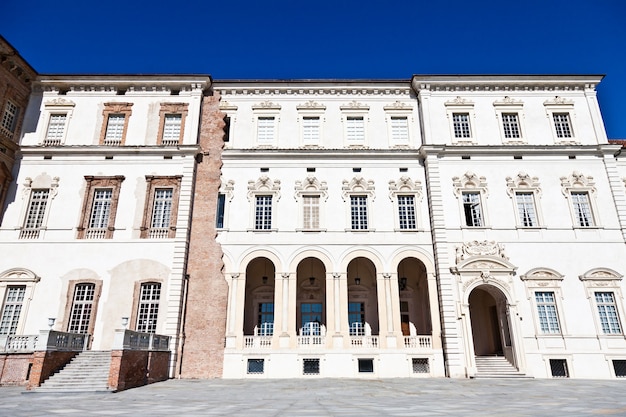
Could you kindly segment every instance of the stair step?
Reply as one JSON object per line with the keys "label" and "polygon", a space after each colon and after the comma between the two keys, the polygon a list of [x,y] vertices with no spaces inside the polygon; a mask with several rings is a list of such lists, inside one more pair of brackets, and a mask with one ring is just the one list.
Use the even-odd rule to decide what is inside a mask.
{"label": "stair step", "polygon": [[113,392],[108,387],[108,381],[111,359],[110,352],[102,351],[85,351],[80,353],[69,362],[58,372],[50,377],[39,387],[34,391],[41,392]]}

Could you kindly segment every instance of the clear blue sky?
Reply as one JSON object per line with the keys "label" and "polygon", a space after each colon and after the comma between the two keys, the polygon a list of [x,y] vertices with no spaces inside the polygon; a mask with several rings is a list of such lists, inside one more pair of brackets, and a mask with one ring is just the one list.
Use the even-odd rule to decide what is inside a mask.
{"label": "clear blue sky", "polygon": [[125,2],[100,2],[81,0],[33,0],[29,1],[3,0],[0,5],[0,33],[41,73],[199,73],[212,75],[214,79],[237,79],[369,78],[408,79],[414,74],[548,74],[607,74],[597,91],[609,138],[626,138],[626,0],[590,0],[460,1],[456,0],[418,1],[324,0],[301,2],[283,0],[253,1],[244,0],[198,1],[129,0]]}

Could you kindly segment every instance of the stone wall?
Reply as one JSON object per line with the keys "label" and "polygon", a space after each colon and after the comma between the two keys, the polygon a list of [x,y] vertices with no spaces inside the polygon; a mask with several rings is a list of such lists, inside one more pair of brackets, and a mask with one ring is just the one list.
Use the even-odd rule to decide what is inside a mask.
{"label": "stone wall", "polygon": [[38,386],[55,373],[61,369],[74,357],[81,352],[49,351],[35,351],[32,356],[32,366],[27,386],[27,389],[32,389]]}
{"label": "stone wall", "polygon": [[219,109],[220,96],[210,96],[204,98],[199,139],[202,157],[196,168],[195,194],[191,225],[187,271],[189,275],[184,326],[184,338],[181,345],[179,371],[182,378],[209,378],[222,376],[228,287],[223,275],[222,248],[215,240],[216,228],[217,195],[220,185],[221,157],[223,145],[224,114]]}
{"label": "stone wall", "polygon": [[26,385],[29,371],[29,366],[32,361],[32,354],[2,354],[0,357],[0,386],[9,385]]}
{"label": "stone wall", "polygon": [[157,352],[125,350],[115,350],[111,352],[111,363],[108,383],[110,388],[119,391],[145,385],[156,382],[162,381],[168,379],[168,375],[170,352]]}

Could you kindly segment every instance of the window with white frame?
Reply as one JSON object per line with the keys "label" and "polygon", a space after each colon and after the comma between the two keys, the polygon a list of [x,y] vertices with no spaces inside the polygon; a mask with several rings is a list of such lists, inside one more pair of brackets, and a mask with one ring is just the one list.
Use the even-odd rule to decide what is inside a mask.
{"label": "window with white frame", "polygon": [[251,179],[248,183],[248,199],[252,204],[252,217],[251,222],[253,231],[268,231],[273,230],[273,218],[276,218],[276,211],[274,205],[280,198],[280,190],[281,184],[279,180],[271,180],[268,176],[264,175],[255,181]]}
{"label": "window with white frame", "polygon": [[181,134],[182,118],[182,114],[169,114],[164,116],[164,122],[163,131],[162,144],[167,145],[174,145],[179,144]]}
{"label": "window with white frame", "polygon": [[320,127],[321,125],[319,116],[303,116],[302,119],[302,140],[304,145],[315,145],[319,144],[320,138]]}
{"label": "window with white frame", "polygon": [[495,101],[493,105],[496,112],[496,115],[500,122],[501,134],[503,143],[513,143],[515,144],[524,143],[524,137],[522,121],[523,114],[523,102],[512,98],[506,95],[502,100]]}
{"label": "window with white frame", "polygon": [[413,109],[412,105],[401,101],[397,101],[392,104],[384,106],[385,115],[388,128],[388,135],[391,146],[400,147],[407,147],[410,143],[410,126],[413,116]]}
{"label": "window with white frame", "polygon": [[579,277],[583,284],[588,297],[591,303],[591,307],[597,312],[596,321],[599,335],[622,335],[623,333],[620,317],[623,317],[623,313],[621,283],[622,276],[616,272],[607,268],[597,268],[589,271]]}
{"label": "window with white frame", "polygon": [[146,202],[141,230],[141,238],[171,238],[175,237],[180,184],[183,176],[146,176],[147,187]]}
{"label": "window with white frame", "polygon": [[407,117],[397,116],[393,116],[390,118],[391,126],[391,139],[393,143],[403,143],[408,142],[409,138],[409,134],[408,121]]}
{"label": "window with white frame", "polygon": [[18,286],[12,285],[6,287],[4,301],[0,318],[0,336],[15,335],[17,332],[20,316],[23,306],[26,290],[26,286]]}
{"label": "window with white frame", "polygon": [[266,101],[252,106],[256,128],[256,137],[257,145],[263,147],[268,147],[275,146],[278,138],[278,123],[281,106],[270,101]]}
{"label": "window with white frame", "polygon": [[401,177],[397,182],[393,180],[389,182],[390,197],[396,207],[397,215],[396,230],[416,230],[418,226],[418,215],[417,204],[421,199],[421,182],[413,180],[406,175]]}
{"label": "window with white frame", "polygon": [[65,130],[67,119],[67,114],[51,114],[49,120],[46,136],[43,143],[45,145],[60,145],[64,138],[65,134]]}
{"label": "window with white frame", "polygon": [[371,230],[369,223],[369,204],[374,198],[374,182],[371,180],[366,180],[360,176],[356,176],[350,181],[344,179],[342,189],[343,200],[349,202],[349,222],[350,228],[346,230],[358,231],[359,230]]}
{"label": "window with white frame", "polygon": [[464,144],[472,144],[476,133],[473,132],[472,121],[474,117],[474,103],[459,96],[458,95],[455,99],[445,102],[447,116],[450,122],[450,130],[453,143]]}
{"label": "window with white frame", "polygon": [[346,139],[348,143],[361,142],[365,141],[365,124],[363,116],[347,116],[346,119]]}
{"label": "window with white frame", "polygon": [[160,120],[159,125],[159,133],[157,139],[157,145],[175,146],[183,142],[184,126],[188,112],[189,103],[161,103],[159,113]]}
{"label": "window with white frame", "polygon": [[71,333],[89,333],[92,317],[92,313],[94,306],[96,286],[94,283],[80,283],[75,285],[71,311],[67,331]]}
{"label": "window with white frame", "polygon": [[361,147],[366,144],[366,129],[367,115],[369,110],[369,106],[356,102],[358,101],[353,101],[348,104],[340,106],[340,110],[342,111],[342,120],[344,127],[344,137],[346,146],[352,146]]}
{"label": "window with white frame", "polygon": [[518,227],[527,228],[540,227],[542,223],[540,215],[538,198],[541,194],[540,184],[537,177],[532,177],[524,172],[519,172],[516,177],[506,177],[507,185],[507,192],[513,200],[517,216],[516,217]]}
{"label": "window with white frame", "polygon": [[485,227],[487,223],[486,209],[483,204],[483,199],[487,197],[487,185],[485,177],[479,177],[475,174],[468,171],[461,177],[453,177],[453,184],[455,194],[459,200],[463,217],[463,225],[467,227]]}
{"label": "window with white frame", "polygon": [[11,138],[16,128],[18,118],[19,110],[18,106],[11,102],[12,101],[7,101],[5,105],[4,111],[1,122],[0,126],[5,134]]}
{"label": "window with white frame", "polygon": [[78,228],[79,233],[77,238],[98,239],[111,238],[113,235],[114,225],[118,202],[121,184],[124,179],[124,176],[108,177],[102,177],[86,176],[87,185],[85,198],[80,226]]}
{"label": "window with white frame", "polygon": [[561,307],[560,303],[562,298],[561,293],[561,283],[564,277],[556,271],[546,268],[536,268],[521,276],[521,280],[525,283],[528,297],[531,302],[534,302],[536,311],[536,324],[537,334],[542,335],[552,335],[564,333],[559,314]]}
{"label": "window with white frame", "polygon": [[173,188],[157,188],[154,192],[154,196],[151,225],[151,231],[158,229],[169,229],[171,221],[171,217],[173,201]]}
{"label": "window with white frame", "polygon": [[299,114],[301,146],[316,147],[321,145],[322,137],[322,126],[324,119],[324,115],[326,108],[324,105],[311,100],[296,106]]}
{"label": "window with white frame", "polygon": [[132,108],[133,103],[110,102],[112,103],[104,103],[103,118],[104,121],[102,127],[100,137],[99,144],[107,146],[120,146],[125,144],[126,135],[129,119],[132,113],[131,106]]}
{"label": "window with white frame", "polygon": [[270,144],[274,143],[275,135],[275,117],[271,116],[265,116],[257,118],[257,140],[259,144]]}
{"label": "window with white frame", "polygon": [[574,110],[574,101],[562,97],[556,96],[555,98],[544,102],[544,105],[554,138],[556,143],[575,144],[577,143],[574,122],[575,115]]}
{"label": "window with white frame", "polygon": [[104,142],[105,145],[117,145],[121,144],[122,139],[125,125],[125,115],[121,114],[111,114],[108,118],[106,132]]}
{"label": "window with white frame", "polygon": [[621,334],[622,332],[615,299],[613,292],[595,292],[594,295],[600,323],[603,334]]}
{"label": "window with white frame", "polygon": [[58,190],[59,181],[58,177],[51,178],[45,174],[41,174],[33,180],[29,177],[25,178],[23,193],[24,204],[21,216],[22,221],[20,229],[19,239],[36,239],[40,237],[41,231],[45,229],[47,222],[50,201],[55,198]]}
{"label": "window with white frame", "polygon": [[140,294],[138,302],[136,327],[136,331],[148,333],[156,333],[161,291],[161,284],[157,282],[149,282],[147,283],[142,283],[140,289]]}
{"label": "window with white frame", "polygon": [[570,200],[570,206],[574,227],[582,228],[591,227],[597,227],[599,223],[597,216],[598,211],[595,205],[595,184],[593,177],[584,175],[575,171],[569,176],[560,178],[561,181],[562,191],[566,198]]}
{"label": "window with white frame", "polygon": [[554,291],[537,291],[535,294],[535,300],[537,308],[540,329],[542,333],[549,334],[560,334],[560,328]]}
{"label": "window with white frame", "polygon": [[69,122],[72,116],[75,105],[75,103],[62,97],[59,97],[45,102],[42,115],[42,120],[47,120],[46,128],[39,140],[43,146],[56,146],[64,144],[66,139]]}
{"label": "window with white frame", "polygon": [[302,215],[300,223],[303,231],[320,231],[322,223],[322,201],[326,200],[328,196],[327,191],[327,185],[325,181],[320,181],[313,175],[309,175],[302,181],[296,181],[295,189],[296,191],[295,195],[296,199],[301,205],[301,211]]}

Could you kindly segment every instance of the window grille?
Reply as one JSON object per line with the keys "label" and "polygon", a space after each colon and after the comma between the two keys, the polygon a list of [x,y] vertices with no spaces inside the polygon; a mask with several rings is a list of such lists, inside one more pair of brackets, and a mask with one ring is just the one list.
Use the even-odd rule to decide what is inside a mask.
{"label": "window grille", "polygon": [[565,359],[550,359],[551,375],[556,378],[568,378],[569,376],[567,362]]}
{"label": "window grille", "polygon": [[413,373],[430,373],[429,365],[429,361],[428,358],[412,358],[412,367]]}
{"label": "window grille", "polygon": [[626,360],[614,360],[612,361],[615,374],[616,377],[621,378],[622,378],[626,377]]}
{"label": "window grille", "polygon": [[358,372],[361,373],[372,373],[374,372],[373,359],[360,359],[362,358],[358,359]]}
{"label": "window grille", "polygon": [[6,289],[5,298],[2,311],[2,314],[0,318],[0,335],[12,335],[16,334],[25,294],[26,286],[8,286]]}
{"label": "window grille", "polygon": [[415,198],[413,195],[404,195],[406,196],[399,195],[397,198],[398,203],[399,215],[399,223],[400,229],[416,229],[416,221]]}
{"label": "window grille", "polygon": [[64,134],[67,116],[66,114],[51,114],[46,135],[44,142],[44,145],[57,145],[61,144]]}
{"label": "window grille", "polygon": [[182,121],[182,114],[169,114],[164,117],[162,144],[171,146],[179,144],[180,140]]}
{"label": "window grille", "polygon": [[471,135],[469,119],[469,113],[453,113],[453,126],[454,134],[455,138],[471,138]]}
{"label": "window grille", "polygon": [[247,364],[247,373],[250,374],[263,374],[264,372],[264,359],[248,359]]}
{"label": "window grille", "polygon": [[304,359],[303,360],[303,375],[318,375],[320,372],[320,359],[310,359],[306,358]]}
{"label": "window grille", "polygon": [[272,195],[262,195],[260,196],[256,196],[255,213],[255,230],[270,230],[272,223]]}
{"label": "window grille", "polygon": [[320,137],[320,117],[303,117],[302,121],[302,125],[303,139],[304,144],[318,144]]}
{"label": "window grille", "polygon": [[571,195],[575,219],[577,226],[584,227],[593,227],[594,223],[589,196],[588,192],[572,192]]}
{"label": "window grille", "polygon": [[595,292],[595,300],[597,305],[601,327],[604,334],[620,334],[622,333],[613,292]]}
{"label": "window grille", "polygon": [[122,141],[125,124],[125,114],[112,114],[108,116],[106,132],[105,134],[104,145],[115,146],[120,145]]}
{"label": "window grille", "polygon": [[350,196],[351,206],[351,228],[354,230],[363,230],[368,228],[367,207],[367,196]]}
{"label": "window grille", "polygon": [[408,142],[409,136],[408,125],[408,121],[407,117],[391,117],[390,122],[391,120],[391,138],[393,142]]}
{"label": "window grille", "polygon": [[365,137],[365,133],[364,118],[360,117],[351,116],[346,118],[346,138],[348,142],[355,141],[364,141]]}
{"label": "window grille", "polygon": [[558,317],[554,292],[535,292],[535,298],[537,305],[540,329],[542,333],[552,334],[556,334],[560,333],[560,327]]}
{"label": "window grille", "polygon": [[161,287],[161,283],[145,283],[141,285],[141,291],[138,309],[136,329],[138,332],[155,333],[157,324]]}
{"label": "window grille", "polygon": [[479,227],[483,226],[482,212],[481,208],[480,197],[480,193],[472,192],[462,193],[463,199],[463,203],[466,225],[474,227]]}
{"label": "window grille", "polygon": [[259,143],[271,143],[274,141],[275,129],[275,117],[259,117],[257,121],[257,139]]}
{"label": "window grille", "polygon": [[95,292],[95,284],[87,283],[82,284],[77,284],[75,287],[71,312],[68,329],[68,332],[73,333],[88,333],[93,307]]}
{"label": "window grille", "polygon": [[571,126],[570,117],[569,113],[553,113],[553,117],[557,138],[569,138],[573,137]]}
{"label": "window grille", "polygon": [[520,224],[525,227],[532,227],[538,225],[536,213],[534,197],[534,193],[530,192],[519,192],[515,193],[519,217]]}
{"label": "window grille", "polygon": [[508,139],[520,138],[521,134],[518,117],[518,113],[502,113],[502,122],[504,134],[504,137]]}
{"label": "window grille", "polygon": [[302,195],[303,201],[303,229],[319,229],[320,200],[320,196],[316,195]]}

